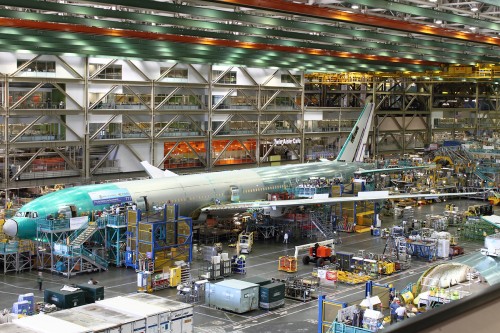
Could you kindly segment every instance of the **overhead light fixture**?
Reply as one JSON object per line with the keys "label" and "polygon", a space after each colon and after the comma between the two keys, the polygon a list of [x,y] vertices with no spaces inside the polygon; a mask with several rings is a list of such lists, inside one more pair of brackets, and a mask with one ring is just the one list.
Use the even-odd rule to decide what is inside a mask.
{"label": "overhead light fixture", "polygon": [[475,31],[476,29],[476,27],[472,26],[471,26],[468,28],[472,31]]}
{"label": "overhead light fixture", "polygon": [[476,6],[474,5],[472,7],[471,5],[471,10],[472,12],[476,12],[480,9]]}
{"label": "overhead light fixture", "polygon": [[433,2],[434,3],[438,1],[436,0],[429,0],[429,2]]}
{"label": "overhead light fixture", "polygon": [[435,22],[435,23],[439,25],[443,23],[444,22],[440,19],[436,19]]}
{"label": "overhead light fixture", "polygon": [[359,9],[359,5],[355,4],[354,3],[351,7],[351,8],[357,10],[355,9]]}

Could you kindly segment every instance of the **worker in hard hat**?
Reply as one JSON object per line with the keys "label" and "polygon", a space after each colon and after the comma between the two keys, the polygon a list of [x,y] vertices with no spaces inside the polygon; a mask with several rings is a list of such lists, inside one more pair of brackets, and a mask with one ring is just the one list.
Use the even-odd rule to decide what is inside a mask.
{"label": "worker in hard hat", "polygon": [[390,305],[390,324],[396,323],[397,321],[397,316],[396,311],[399,307],[400,306],[400,302],[398,298],[396,297],[395,296],[391,304]]}

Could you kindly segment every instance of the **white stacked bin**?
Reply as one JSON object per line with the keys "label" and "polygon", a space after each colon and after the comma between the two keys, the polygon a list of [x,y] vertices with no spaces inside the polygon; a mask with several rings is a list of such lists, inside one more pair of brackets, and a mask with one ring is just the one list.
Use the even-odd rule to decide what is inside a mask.
{"label": "white stacked bin", "polygon": [[440,258],[448,258],[450,251],[450,240],[448,239],[438,239],[437,242],[437,257]]}
{"label": "white stacked bin", "polygon": [[146,328],[145,333],[171,333],[170,328],[170,312],[160,307],[120,296],[96,302],[96,304],[111,308],[126,313],[143,317],[145,321],[144,326]]}
{"label": "white stacked bin", "polygon": [[145,322],[145,318],[141,317],[141,316],[125,313],[121,310],[117,310],[107,307],[103,304],[98,304],[94,303],[72,309],[70,310],[78,313],[87,314],[92,316],[101,318],[111,323],[115,324],[120,325],[120,333],[145,333],[146,329]]}
{"label": "white stacked bin", "polygon": [[30,316],[19,319],[14,323],[24,328],[29,329],[35,331],[39,333],[92,333],[92,330],[79,325],[74,324],[54,317],[43,314],[38,315]]}
{"label": "white stacked bin", "polygon": [[0,324],[0,332],[3,333],[39,333],[38,331],[32,330],[28,328],[21,326],[14,322],[12,323],[4,323]]}
{"label": "white stacked bin", "polygon": [[160,307],[167,311],[170,311],[170,325],[172,333],[193,333],[193,316],[194,310],[193,305],[184,303],[149,294],[141,293],[137,293],[124,296],[125,297],[137,301]]}
{"label": "white stacked bin", "polygon": [[72,310],[65,310],[52,313],[47,315],[67,322],[68,322],[84,327],[90,330],[94,333],[122,333],[121,329],[121,325],[100,317],[71,309]]}

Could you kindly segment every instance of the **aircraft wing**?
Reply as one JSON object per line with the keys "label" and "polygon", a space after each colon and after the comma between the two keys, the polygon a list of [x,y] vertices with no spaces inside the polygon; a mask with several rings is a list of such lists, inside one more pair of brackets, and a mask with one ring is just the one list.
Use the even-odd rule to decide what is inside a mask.
{"label": "aircraft wing", "polygon": [[141,164],[145,170],[152,179],[159,178],[163,178],[179,176],[176,174],[168,170],[162,170],[152,165],[148,162],[146,161],[142,161]]}
{"label": "aircraft wing", "polygon": [[379,173],[388,173],[404,171],[412,170],[417,169],[426,169],[435,167],[435,165],[430,164],[432,165],[420,166],[399,167],[393,168],[385,168],[377,169],[359,170],[354,172],[355,175],[363,175]]}
{"label": "aircraft wing", "polygon": [[202,211],[210,212],[225,211],[229,210],[240,211],[251,209],[263,209],[268,208],[301,206],[321,204],[330,204],[351,202],[372,201],[382,201],[387,200],[415,198],[416,199],[434,199],[440,197],[463,197],[477,194],[477,192],[457,193],[429,193],[409,194],[389,195],[389,191],[366,191],[364,192],[360,192],[358,196],[348,197],[320,198],[283,200],[269,201],[259,201],[232,203],[213,205],[202,208]]}

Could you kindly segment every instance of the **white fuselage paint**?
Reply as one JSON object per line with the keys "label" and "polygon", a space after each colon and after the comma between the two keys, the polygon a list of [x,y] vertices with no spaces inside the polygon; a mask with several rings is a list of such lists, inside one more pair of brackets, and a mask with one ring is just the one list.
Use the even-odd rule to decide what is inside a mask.
{"label": "white fuselage paint", "polygon": [[345,180],[349,180],[360,166],[367,167],[367,164],[355,163],[344,163],[333,161],[329,162],[307,163],[301,164],[217,172],[156,179],[132,181],[114,184],[119,187],[127,189],[134,200],[146,195],[149,205],[161,204],[168,201],[180,204],[181,214],[187,215],[200,208],[214,203],[214,199],[218,199],[222,202],[229,202],[231,198],[231,186],[237,186],[239,190],[240,201],[266,200],[266,193],[280,192],[310,177],[320,177],[331,178],[342,174]]}

